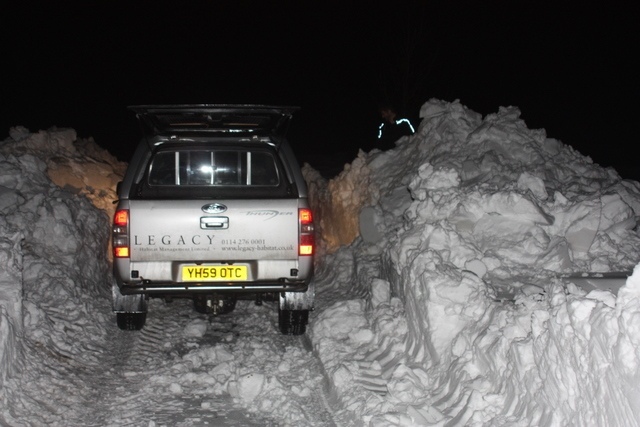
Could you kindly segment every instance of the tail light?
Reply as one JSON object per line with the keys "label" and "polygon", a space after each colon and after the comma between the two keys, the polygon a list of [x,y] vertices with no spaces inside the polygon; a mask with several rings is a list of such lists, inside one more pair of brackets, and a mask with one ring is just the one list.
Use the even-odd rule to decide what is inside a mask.
{"label": "tail light", "polygon": [[114,217],[112,237],[114,256],[116,258],[127,258],[130,256],[129,237],[129,210],[127,209],[116,210]]}
{"label": "tail light", "polygon": [[315,240],[314,233],[313,216],[311,210],[306,208],[300,208],[299,212],[300,236],[299,241],[299,256],[311,256],[314,252]]}

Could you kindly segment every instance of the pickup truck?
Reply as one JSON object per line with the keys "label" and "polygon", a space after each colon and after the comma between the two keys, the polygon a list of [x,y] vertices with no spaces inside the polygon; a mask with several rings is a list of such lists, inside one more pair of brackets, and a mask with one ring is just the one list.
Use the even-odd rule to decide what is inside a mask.
{"label": "pickup truck", "polygon": [[298,108],[254,105],[197,104],[193,105],[146,105],[129,107],[137,116],[144,135],[117,190],[118,200],[113,222],[113,307],[119,328],[127,330],[139,330],[145,326],[149,298],[191,298],[197,311],[214,315],[230,313],[238,299],[254,299],[258,305],[264,300],[278,301],[279,329],[284,334],[304,334],[314,299],[312,280],[315,245],[313,216],[308,203],[307,187],[294,154],[284,135],[293,113]]}

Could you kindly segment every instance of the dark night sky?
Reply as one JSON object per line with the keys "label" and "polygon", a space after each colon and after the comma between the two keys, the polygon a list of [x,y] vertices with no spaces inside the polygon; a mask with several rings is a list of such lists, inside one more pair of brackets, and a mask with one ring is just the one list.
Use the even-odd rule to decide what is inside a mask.
{"label": "dark night sky", "polygon": [[24,2],[4,9],[0,21],[0,45],[2,60],[0,128],[6,138],[10,126],[22,125],[34,131],[54,126],[75,128],[81,137],[90,137],[126,162],[140,136],[133,114],[126,109],[127,105],[163,103],[244,103],[297,105],[303,108],[294,118],[289,136],[300,159],[322,168],[331,157],[340,166],[354,157],[359,147],[370,149],[378,119],[375,105],[388,96],[416,122],[420,105],[430,98],[459,101],[482,114],[497,112],[499,106],[518,105],[529,128],[545,128],[549,136],[562,140],[603,166],[614,166],[623,177],[640,180],[636,157],[629,155],[637,149],[638,74],[632,64],[640,52],[637,7],[630,2],[583,6],[579,2],[431,1],[372,2],[368,3],[211,1],[177,1],[93,2],[64,6],[62,2]]}

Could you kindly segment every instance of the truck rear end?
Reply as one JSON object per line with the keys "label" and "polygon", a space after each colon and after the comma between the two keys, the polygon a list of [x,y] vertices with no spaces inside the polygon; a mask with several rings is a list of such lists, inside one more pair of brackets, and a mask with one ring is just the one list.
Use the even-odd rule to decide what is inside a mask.
{"label": "truck rear end", "polygon": [[283,107],[227,106],[152,106],[134,107],[146,131],[119,190],[119,200],[113,226],[114,266],[114,308],[121,329],[140,329],[144,324],[147,297],[171,298],[182,297],[192,298],[197,311],[219,314],[231,310],[238,298],[276,299],[280,308],[280,330],[287,335],[304,333],[309,311],[313,306],[312,278],[314,249],[313,216],[309,208],[305,184],[292,151],[278,131],[292,111]]}

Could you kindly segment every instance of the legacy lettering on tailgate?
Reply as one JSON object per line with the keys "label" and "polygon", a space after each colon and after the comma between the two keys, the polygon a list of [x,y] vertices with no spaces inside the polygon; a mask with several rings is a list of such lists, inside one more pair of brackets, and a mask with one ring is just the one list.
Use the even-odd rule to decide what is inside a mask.
{"label": "legacy lettering on tailgate", "polygon": [[191,245],[197,246],[206,245],[213,245],[215,235],[211,234],[205,235],[193,235],[189,236],[179,235],[174,236],[170,235],[164,235],[160,236],[156,235],[141,235],[143,236],[135,235],[133,237],[133,246],[167,246],[174,245],[178,246]]}

